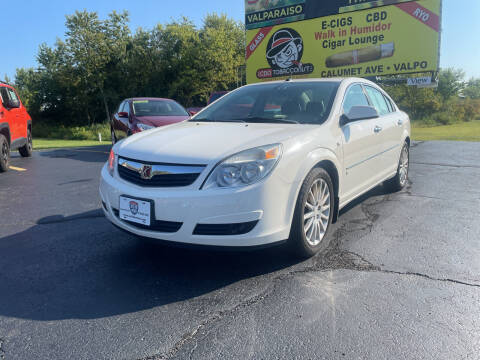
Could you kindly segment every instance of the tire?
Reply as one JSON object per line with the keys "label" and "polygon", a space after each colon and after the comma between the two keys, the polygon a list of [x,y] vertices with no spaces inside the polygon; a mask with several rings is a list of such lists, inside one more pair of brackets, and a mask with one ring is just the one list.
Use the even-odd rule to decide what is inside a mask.
{"label": "tire", "polygon": [[33,149],[32,136],[31,131],[32,130],[28,129],[27,134],[27,143],[22,147],[18,149],[21,156],[24,157],[31,157],[32,155]]}
{"label": "tire", "polygon": [[409,146],[407,142],[405,142],[402,148],[396,175],[392,178],[386,181],[384,184],[388,191],[393,192],[397,192],[403,189],[408,184],[409,162]]}
{"label": "tire", "polygon": [[117,141],[117,139],[114,131],[112,127],[111,129],[111,137],[112,145],[115,145]]}
{"label": "tire", "polygon": [[290,235],[288,241],[291,249],[295,255],[301,258],[308,258],[318,253],[322,252],[328,247],[330,240],[328,236],[328,230],[330,229],[334,212],[334,199],[335,197],[333,183],[328,173],[322,168],[314,168],[307,176],[303,183],[298,196],[292,223]]}
{"label": "tire", "polygon": [[3,134],[0,134],[0,172],[4,172],[8,171],[9,167],[10,157],[10,147],[8,142],[6,138]]}

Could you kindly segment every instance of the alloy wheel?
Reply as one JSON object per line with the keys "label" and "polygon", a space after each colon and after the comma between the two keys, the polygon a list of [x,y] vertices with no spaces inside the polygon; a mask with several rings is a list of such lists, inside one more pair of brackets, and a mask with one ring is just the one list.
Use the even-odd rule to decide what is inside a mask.
{"label": "alloy wheel", "polygon": [[402,150],[399,167],[400,185],[403,187],[406,183],[408,178],[409,162],[409,157],[408,148],[406,145]]}
{"label": "alloy wheel", "polygon": [[27,138],[28,143],[27,144],[29,151],[32,151],[33,147],[32,135],[30,131],[28,131]]}
{"label": "alloy wheel", "polygon": [[8,146],[6,142],[4,142],[2,148],[2,157],[3,161],[7,162],[8,158]]}
{"label": "alloy wheel", "polygon": [[322,179],[317,179],[311,186],[307,197],[304,209],[303,227],[306,239],[309,245],[316,246],[322,241],[326,233],[329,223],[331,208],[330,210],[331,194],[327,182]]}

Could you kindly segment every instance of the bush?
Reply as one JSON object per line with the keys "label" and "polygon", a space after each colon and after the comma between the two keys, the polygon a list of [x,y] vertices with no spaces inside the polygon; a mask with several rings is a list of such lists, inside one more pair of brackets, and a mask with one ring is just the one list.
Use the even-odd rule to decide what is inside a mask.
{"label": "bush", "polygon": [[102,137],[102,141],[110,141],[110,124],[96,124],[89,126],[66,127],[63,125],[52,125],[42,122],[34,123],[33,126],[33,136],[37,138],[59,139],[68,140],[98,140],[98,134],[100,133]]}
{"label": "bush", "polygon": [[448,125],[457,122],[450,112],[444,111],[436,113],[432,116],[432,118],[437,124],[444,125]]}

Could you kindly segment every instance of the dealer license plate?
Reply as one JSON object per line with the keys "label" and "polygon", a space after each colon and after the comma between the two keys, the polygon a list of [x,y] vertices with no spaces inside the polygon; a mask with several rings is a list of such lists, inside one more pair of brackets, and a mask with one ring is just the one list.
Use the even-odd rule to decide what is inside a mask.
{"label": "dealer license plate", "polygon": [[120,206],[119,213],[120,219],[131,222],[136,223],[147,226],[151,226],[151,202],[127,197],[123,196],[120,196]]}

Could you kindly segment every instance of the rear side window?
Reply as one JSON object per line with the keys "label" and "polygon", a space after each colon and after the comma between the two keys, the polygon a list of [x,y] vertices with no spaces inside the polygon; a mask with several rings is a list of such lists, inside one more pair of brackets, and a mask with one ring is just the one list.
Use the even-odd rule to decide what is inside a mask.
{"label": "rear side window", "polygon": [[128,114],[130,114],[130,108],[129,103],[127,100],[125,103],[124,101],[123,109],[120,111],[125,112]]}
{"label": "rear side window", "polygon": [[395,112],[396,110],[393,104],[390,100],[389,98],[384,95],[384,97],[390,112]]}
{"label": "rear side window", "polygon": [[377,110],[380,115],[385,115],[391,112],[388,106],[385,98],[381,92],[374,88],[369,86],[366,86],[366,91],[373,105]]}
{"label": "rear side window", "polygon": [[369,103],[361,85],[357,84],[350,87],[347,92],[345,96],[343,107],[344,113],[348,114],[353,106],[369,106]]}
{"label": "rear side window", "polygon": [[117,113],[122,112],[123,106],[124,106],[124,102],[122,102],[119,106],[117,110]]}
{"label": "rear side window", "polygon": [[14,90],[13,90],[9,88],[7,88],[7,90],[9,94],[10,99],[16,102],[19,102],[19,99],[17,95]]}

